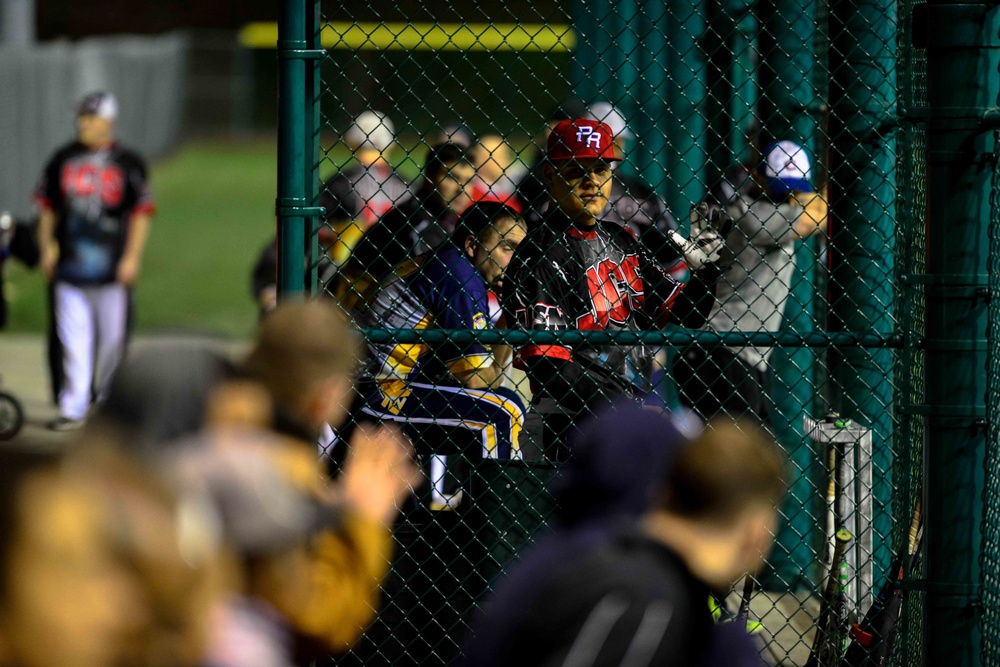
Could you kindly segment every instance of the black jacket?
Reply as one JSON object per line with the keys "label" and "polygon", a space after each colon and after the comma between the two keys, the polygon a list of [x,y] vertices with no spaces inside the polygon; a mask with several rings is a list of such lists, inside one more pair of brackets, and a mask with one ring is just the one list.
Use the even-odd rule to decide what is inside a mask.
{"label": "black jacket", "polygon": [[[510,327],[525,330],[655,330],[669,323],[695,329],[704,326],[714,301],[714,289],[720,270],[712,265],[694,273],[686,285],[679,284],[654,261],[627,230],[615,223],[601,222],[591,228],[579,228],[559,210],[548,212],[541,225],[531,229],[512,259],[505,275],[502,304]],[[551,398],[562,412],[575,413],[615,400],[626,393],[644,394],[649,391],[649,366],[653,351],[645,346],[593,345],[525,345],[519,349],[514,363],[526,371],[537,398]]]}
{"label": "black jacket", "polygon": [[745,633],[728,633],[719,639],[708,606],[709,586],[695,578],[680,559],[664,545],[644,535],[638,527],[629,523],[609,528],[593,527],[583,530],[557,532],[543,539],[509,574],[475,620],[457,665],[461,667],[547,667],[572,663],[598,667],[631,664],[686,667],[704,665],[709,657],[731,667],[763,664]]}

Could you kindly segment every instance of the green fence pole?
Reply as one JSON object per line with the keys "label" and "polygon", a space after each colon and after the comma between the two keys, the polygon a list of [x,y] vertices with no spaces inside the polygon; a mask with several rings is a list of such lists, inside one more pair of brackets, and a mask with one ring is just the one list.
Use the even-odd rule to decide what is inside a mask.
{"label": "green fence pole", "polygon": [[[834,254],[830,314],[832,327],[844,331],[890,333],[894,328],[894,295],[896,220],[895,188],[896,48],[896,6],[894,0],[830,0],[831,56],[832,230],[831,250]],[[874,507],[874,573],[886,572],[892,557],[892,494],[893,356],[889,350],[837,349],[831,357],[831,373],[836,385],[840,413],[872,429],[874,477],[871,491]]]}
{"label": "green fence pole", "polygon": [[[936,0],[916,8],[913,19],[914,47],[927,49],[927,110],[915,109],[911,113],[926,115],[928,149],[928,276],[914,276],[927,284],[926,339],[925,344],[926,404],[914,409],[925,415],[927,427],[924,468],[926,564],[924,636],[924,664],[958,666],[980,665],[980,563],[983,479],[986,360],[988,237],[993,146],[993,136],[982,127],[982,111],[997,102],[1000,16],[993,2],[949,3]],[[1000,629],[993,627],[987,630],[994,636]]]}
{"label": "green fence pole", "polygon": [[[813,539],[819,520],[817,512],[811,511],[818,492],[812,480],[816,457],[803,431],[802,418],[812,412],[815,354],[810,350],[779,347],[773,350],[770,361],[772,371],[770,396],[774,407],[771,424],[797,471],[783,509],[785,520],[779,530],[771,560],[775,580],[765,583],[777,587],[809,587],[817,562]],[[815,8],[813,0],[766,0],[757,5],[761,60],[759,72],[761,133],[764,141],[790,139],[802,145],[814,156],[812,142],[816,123],[809,111],[817,100],[812,75],[814,65]],[[816,262],[815,242],[798,243],[793,287],[785,304],[782,331],[805,335],[814,329],[814,295],[813,268]]]}
{"label": "green fence pole", "polygon": [[278,176],[276,209],[277,219],[277,285],[279,297],[302,296],[305,290],[306,208],[310,203],[307,198],[307,174],[311,172],[307,157],[307,149],[306,84],[309,61],[304,56],[309,52],[311,44],[307,30],[312,6],[308,0],[284,0],[281,7],[277,51],[279,66]]}

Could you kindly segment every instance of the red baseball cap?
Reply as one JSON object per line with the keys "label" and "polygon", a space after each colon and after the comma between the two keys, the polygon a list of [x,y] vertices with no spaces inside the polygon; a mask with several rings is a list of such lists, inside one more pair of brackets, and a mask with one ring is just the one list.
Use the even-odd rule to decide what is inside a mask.
{"label": "red baseball cap", "polygon": [[574,159],[580,160],[599,159],[610,161],[621,161],[622,159],[618,154],[612,129],[603,122],[580,118],[560,121],[549,135],[546,150],[547,159],[552,162]]}

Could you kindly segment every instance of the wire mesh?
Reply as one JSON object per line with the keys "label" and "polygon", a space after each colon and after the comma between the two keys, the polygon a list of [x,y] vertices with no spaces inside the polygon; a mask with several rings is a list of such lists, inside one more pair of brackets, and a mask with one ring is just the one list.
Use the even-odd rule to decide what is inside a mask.
{"label": "wire mesh", "polygon": [[[901,235],[901,259],[896,279],[901,282],[905,274],[923,274],[926,270],[926,221],[927,199],[926,170],[926,129],[915,123],[904,124],[900,137],[899,191],[900,201],[909,204],[899,207]],[[898,311],[901,315],[901,330],[908,332],[908,340],[901,353],[901,402],[910,405],[918,405],[924,402],[923,353],[919,345],[925,334],[926,305],[924,287],[918,283],[899,291]],[[923,492],[920,484],[925,434],[922,420],[911,415],[902,417],[895,450],[904,455],[896,469],[901,473],[897,480],[894,509],[897,516],[905,516]],[[900,60],[900,96],[903,107],[907,109],[927,106],[926,83],[926,52],[912,46],[912,18],[914,5],[923,4],[919,0],[902,4],[899,34]],[[913,590],[909,595],[909,604],[902,614],[896,653],[892,665],[922,665],[922,593]],[[913,581],[923,577],[923,563],[918,561],[915,569],[908,575]],[[905,538],[903,522],[898,522],[895,536],[898,542]]]}
{"label": "wire mesh", "polygon": [[[557,508],[547,484],[572,455],[573,432],[603,404],[621,398],[653,404],[688,422],[717,413],[749,415],[769,427],[787,453],[793,472],[774,547],[751,605],[761,653],[771,664],[806,664],[814,645],[832,529],[849,524],[861,535],[848,562],[849,603],[833,651],[844,653],[849,623],[860,621],[903,538],[918,489],[922,426],[905,408],[921,401],[921,289],[903,278],[922,271],[925,183],[922,128],[904,123],[897,136],[897,93],[904,105],[921,104],[921,55],[910,47],[906,19],[913,4],[786,0],[750,3],[645,1],[638,3],[544,3],[471,7],[452,2],[320,6],[316,144],[311,190],[326,216],[317,222],[312,272],[318,292],[337,300],[366,334],[370,357],[360,371],[351,421],[398,421],[414,441],[430,480],[408,505],[395,529],[398,550],[378,618],[357,647],[336,664],[447,664],[458,655],[474,611],[507,565],[552,524]],[[832,411],[872,443],[868,463],[851,453],[835,492],[852,495],[852,507],[827,518],[831,444],[807,429],[808,418],[821,422]],[[606,158],[585,164],[544,157],[556,121],[589,116],[607,123],[619,148],[588,144],[577,122],[564,140],[580,155]],[[919,598],[912,596],[901,621],[895,664],[919,663]],[[734,223],[717,258],[685,241],[722,228],[712,210]],[[349,440],[351,423],[325,444],[334,467]],[[608,169],[606,149],[625,158]],[[692,217],[691,206],[702,201],[713,207]]]}
{"label": "wire mesh", "polygon": [[[981,563],[982,593],[982,631],[983,643],[982,652],[984,665],[991,666],[1000,664],[1000,590],[1000,555],[997,548],[1000,543],[1000,526],[996,520],[995,509],[1000,501],[1000,449],[1000,414],[996,414],[1000,401],[1000,387],[996,373],[1000,359],[1000,338],[997,327],[1000,322],[1000,302],[992,297],[988,304],[987,349],[987,431],[984,486],[983,545]],[[989,254],[990,262],[988,268],[990,296],[995,295],[1000,287],[1000,267],[996,266],[1000,258],[1000,131],[993,131],[992,190],[990,194]]]}

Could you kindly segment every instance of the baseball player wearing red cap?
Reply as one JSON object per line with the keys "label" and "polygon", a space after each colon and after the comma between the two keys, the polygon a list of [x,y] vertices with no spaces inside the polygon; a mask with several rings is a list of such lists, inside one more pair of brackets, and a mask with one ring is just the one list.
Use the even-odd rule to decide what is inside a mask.
{"label": "baseball player wearing red cap", "polygon": [[[612,181],[611,163],[621,159],[610,127],[599,121],[576,119],[559,122],[548,138],[545,172],[551,203],[541,223],[531,230],[510,263],[504,285],[503,304],[509,323],[523,330],[649,330],[671,323],[695,329],[704,325],[714,301],[715,284],[721,272],[717,262],[723,242],[706,207],[700,206],[693,217],[692,239],[677,239],[693,275],[685,286],[672,279],[644,251],[630,232],[614,223],[598,220],[608,203]],[[514,364],[526,372],[532,387],[534,411],[542,417],[541,447],[547,458],[561,458],[565,429],[580,415],[623,397],[640,399],[649,393],[649,379],[645,373],[652,350],[644,346],[590,345],[528,345],[519,348]]]}

